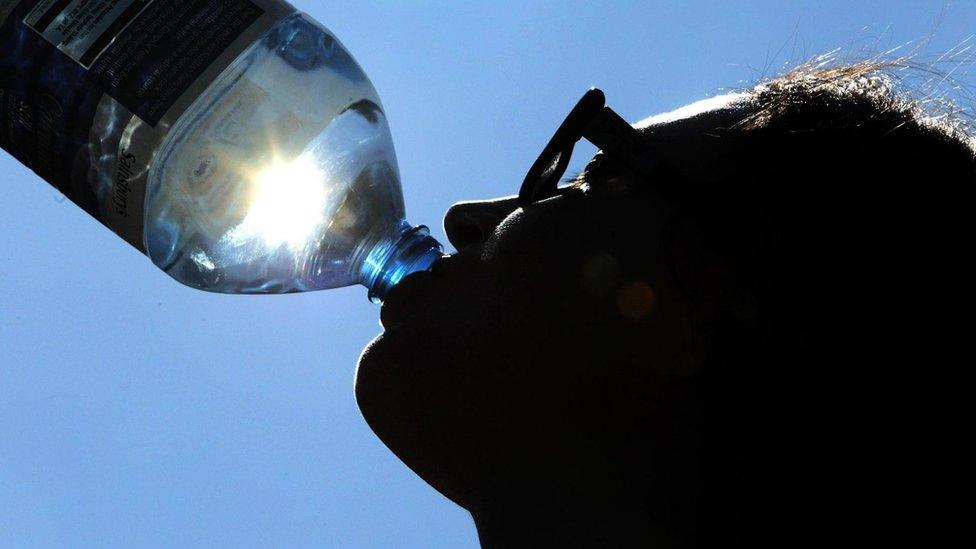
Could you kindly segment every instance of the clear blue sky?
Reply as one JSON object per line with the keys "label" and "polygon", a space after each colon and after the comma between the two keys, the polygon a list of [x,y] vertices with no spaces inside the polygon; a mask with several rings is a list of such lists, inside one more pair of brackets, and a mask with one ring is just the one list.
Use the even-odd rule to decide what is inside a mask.
{"label": "clear blue sky", "polygon": [[[476,533],[468,515],[418,480],[375,439],[360,417],[351,391],[359,350],[379,331],[377,310],[360,287],[311,294],[263,297],[210,295],[181,287],[7,156],[0,153],[0,413],[0,547],[329,547],[476,548]],[[552,2],[532,1],[461,2],[293,0],[335,32],[366,69],[383,98],[399,154],[410,221],[429,224],[441,239],[441,215],[456,200],[511,194],[556,125],[588,85],[602,86],[615,110],[633,120],[751,82],[790,61],[839,47],[845,52],[878,51],[927,35],[946,3],[949,7],[927,53],[932,57],[976,33],[976,3],[910,0]]]}

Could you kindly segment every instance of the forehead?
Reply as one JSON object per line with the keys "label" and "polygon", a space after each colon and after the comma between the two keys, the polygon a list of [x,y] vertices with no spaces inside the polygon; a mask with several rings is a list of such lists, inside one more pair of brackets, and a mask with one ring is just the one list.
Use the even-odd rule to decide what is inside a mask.
{"label": "forehead", "polygon": [[[633,124],[642,137],[647,155],[660,162],[669,172],[676,173],[690,180],[706,183],[727,180],[740,170],[754,168],[757,160],[770,151],[757,151],[758,143],[744,137],[749,132],[735,131],[740,122],[755,111],[754,94],[746,92],[721,95],[695,102],[671,111],[651,116]],[[623,190],[633,184],[629,172],[621,171],[610,155],[598,154],[588,165],[583,175],[587,183],[596,184],[602,189],[613,183]]]}
{"label": "forehead", "polygon": [[688,178],[703,181],[724,179],[742,163],[741,150],[742,145],[741,132],[729,132],[753,110],[752,93],[732,93],[718,96],[695,102],[672,111],[649,117],[633,125],[642,133],[647,145],[647,154],[653,156]]}
{"label": "forehead", "polygon": [[741,110],[749,105],[753,94],[747,93],[731,93],[717,96],[698,101],[671,111],[648,117],[634,124],[635,128],[644,131],[651,131],[656,128],[670,124],[681,123],[685,125],[693,125],[697,121],[702,128],[711,124],[711,120],[724,113],[727,115],[729,111]]}

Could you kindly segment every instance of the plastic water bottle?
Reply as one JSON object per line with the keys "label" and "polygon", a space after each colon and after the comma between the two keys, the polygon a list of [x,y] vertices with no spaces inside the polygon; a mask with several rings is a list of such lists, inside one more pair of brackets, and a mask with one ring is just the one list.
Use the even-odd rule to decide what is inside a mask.
{"label": "plastic water bottle", "polygon": [[286,293],[364,284],[372,300],[379,300],[408,273],[429,268],[442,252],[425,228],[406,224],[396,158],[386,118],[376,91],[354,59],[329,31],[282,0],[0,0],[0,145],[183,284],[204,290],[227,293]]}

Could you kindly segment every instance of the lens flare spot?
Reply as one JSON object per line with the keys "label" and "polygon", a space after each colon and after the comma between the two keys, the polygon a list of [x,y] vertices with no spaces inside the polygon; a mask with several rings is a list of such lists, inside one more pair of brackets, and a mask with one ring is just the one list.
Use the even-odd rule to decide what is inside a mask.
{"label": "lens flare spot", "polygon": [[624,285],[620,290],[618,294],[617,304],[619,313],[626,318],[633,320],[639,320],[649,316],[655,303],[656,297],[654,292],[649,285],[641,281],[636,281]]}

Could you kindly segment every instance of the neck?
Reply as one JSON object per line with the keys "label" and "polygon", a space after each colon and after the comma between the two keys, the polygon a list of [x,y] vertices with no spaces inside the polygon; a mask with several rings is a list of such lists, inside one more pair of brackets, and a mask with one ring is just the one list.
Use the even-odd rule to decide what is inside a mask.
{"label": "neck", "polygon": [[503,504],[491,506],[478,512],[472,512],[483,549],[520,547],[637,547],[671,548],[679,546],[671,529],[666,524],[655,524],[648,509],[638,504],[624,503],[609,505],[606,499],[601,498],[597,501],[582,502],[568,502],[564,500],[554,505],[526,505],[524,499],[518,504]]}

